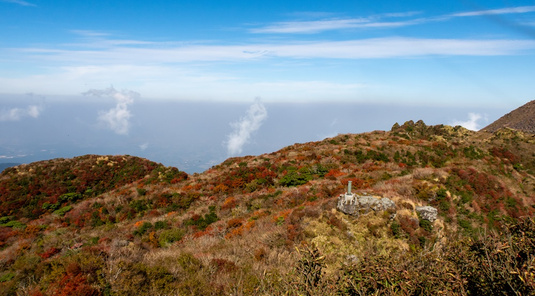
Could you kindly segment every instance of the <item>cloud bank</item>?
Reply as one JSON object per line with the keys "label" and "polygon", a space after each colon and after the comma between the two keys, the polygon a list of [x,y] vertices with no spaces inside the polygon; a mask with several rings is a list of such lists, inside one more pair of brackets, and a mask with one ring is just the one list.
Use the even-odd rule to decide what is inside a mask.
{"label": "cloud bank", "polygon": [[26,108],[15,108],[0,110],[0,121],[18,121],[25,117],[27,117],[38,118],[42,109],[39,106],[35,105],[31,105]]}
{"label": "cloud bank", "polygon": [[468,120],[464,121],[460,121],[456,120],[449,124],[453,126],[457,126],[459,125],[467,129],[475,131],[477,131],[482,128],[478,122],[478,121],[482,119],[484,117],[480,114],[476,113],[469,113],[468,116]]}
{"label": "cloud bank", "polygon": [[267,117],[267,111],[265,107],[260,100],[257,98],[254,104],[250,106],[245,117],[241,118],[240,121],[231,124],[234,130],[228,137],[227,145],[227,149],[228,155],[235,155],[240,154],[243,150],[243,146],[248,143],[252,133],[259,129],[263,122]]}
{"label": "cloud bank", "polygon": [[128,134],[130,126],[130,119],[132,115],[129,109],[129,105],[133,103],[135,98],[139,97],[139,93],[128,90],[117,91],[115,88],[111,87],[103,90],[92,89],[82,94],[87,95],[101,97],[110,97],[116,100],[116,106],[106,111],[99,111],[98,121],[102,123],[117,134],[124,135]]}

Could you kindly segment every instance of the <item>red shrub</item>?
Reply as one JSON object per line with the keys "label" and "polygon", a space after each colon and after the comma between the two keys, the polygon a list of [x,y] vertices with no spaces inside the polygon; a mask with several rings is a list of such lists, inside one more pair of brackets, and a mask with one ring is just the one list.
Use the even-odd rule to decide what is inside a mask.
{"label": "red shrub", "polygon": [[61,249],[53,247],[52,247],[43,253],[39,254],[38,255],[43,259],[47,259],[60,252],[61,250]]}
{"label": "red shrub", "polygon": [[52,296],[97,296],[102,294],[97,290],[92,287],[87,283],[87,279],[81,274],[67,273],[62,277],[60,281],[55,283],[51,285],[52,291]]}

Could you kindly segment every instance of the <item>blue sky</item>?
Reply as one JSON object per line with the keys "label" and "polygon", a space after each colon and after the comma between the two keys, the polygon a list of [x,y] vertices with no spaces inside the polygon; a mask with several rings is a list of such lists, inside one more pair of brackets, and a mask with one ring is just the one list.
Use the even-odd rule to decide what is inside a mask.
{"label": "blue sky", "polygon": [[[10,139],[0,139],[0,160],[37,159],[53,149],[31,135],[39,126],[71,152],[53,153],[49,157],[91,153],[91,145],[68,139],[74,132],[93,136],[95,141],[112,135],[121,141],[113,147],[102,141],[99,153],[127,153],[154,156],[169,154],[163,161],[179,158],[161,147],[176,147],[176,142],[160,143],[160,152],[147,153],[156,145],[141,139],[155,133],[154,121],[166,125],[166,131],[177,124],[188,131],[176,137],[187,137],[192,146],[206,144],[195,127],[170,118],[162,123],[156,111],[148,118],[138,106],[148,106],[165,111],[195,104],[213,103],[230,116],[204,118],[198,111],[204,129],[214,131],[210,145],[217,148],[211,155],[202,157],[204,163],[218,161],[227,156],[266,152],[297,141],[317,140],[341,132],[360,132],[377,129],[387,129],[397,120],[427,118],[429,123],[461,124],[473,129],[481,128],[498,117],[534,98],[533,81],[535,74],[535,2],[531,1],[258,1],[138,1],[0,0],[0,130],[11,130]],[[284,141],[268,128],[276,121],[298,126],[279,104],[285,104],[304,121],[318,119],[328,103],[337,106],[321,126],[285,130],[288,134]],[[53,118],[76,122],[78,130],[67,133],[64,126]],[[376,110],[362,115],[360,122],[345,110]],[[397,114],[393,106],[403,107],[407,114]],[[271,134],[274,145],[266,144]],[[375,122],[378,113],[382,123]],[[389,111],[379,112],[386,105]]]}
{"label": "blue sky", "polygon": [[531,78],[534,74],[535,30],[535,1],[410,1],[272,1],[82,1],[0,0],[0,88],[3,93],[36,93],[48,95],[73,95],[92,89],[101,89],[111,85],[134,90],[149,99],[239,101],[250,101],[258,95],[267,101],[321,101],[432,102],[439,104],[503,104],[508,101],[524,102],[532,97]]}

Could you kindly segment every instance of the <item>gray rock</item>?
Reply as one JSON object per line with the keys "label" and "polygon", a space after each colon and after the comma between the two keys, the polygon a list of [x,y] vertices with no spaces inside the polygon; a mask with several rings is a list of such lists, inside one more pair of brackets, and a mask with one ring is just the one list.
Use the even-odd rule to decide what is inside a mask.
{"label": "gray rock", "polygon": [[377,202],[374,208],[375,211],[385,211],[389,209],[395,209],[396,207],[395,203],[391,200],[383,197]]}
{"label": "gray rock", "polygon": [[436,208],[429,206],[419,206],[421,207],[416,207],[416,211],[420,216],[422,219],[427,220],[431,222],[434,222],[437,218],[438,212]]}
{"label": "gray rock", "polygon": [[346,214],[358,216],[359,213],[362,212],[366,213],[372,210],[376,212],[381,211],[385,211],[389,209],[395,209],[396,207],[395,203],[391,200],[387,198],[378,198],[373,196],[359,195],[346,193],[339,196],[338,200],[337,209]]}

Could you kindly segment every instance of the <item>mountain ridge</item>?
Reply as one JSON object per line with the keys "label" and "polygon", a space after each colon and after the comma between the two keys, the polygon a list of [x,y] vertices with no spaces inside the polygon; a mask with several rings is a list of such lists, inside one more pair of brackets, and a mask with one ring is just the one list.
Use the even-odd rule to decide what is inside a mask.
{"label": "mountain ridge", "polygon": [[533,100],[520,107],[506,114],[500,118],[489,125],[483,128],[482,131],[495,132],[500,129],[505,128],[509,128],[519,130],[528,133],[535,134],[535,100]]}
{"label": "mountain ridge", "polygon": [[[2,206],[19,205],[20,211],[4,210],[0,216],[0,295],[14,295],[22,287],[34,295],[229,295],[299,295],[414,294],[491,295],[495,292],[510,289],[525,294],[535,287],[535,277],[528,272],[533,266],[535,227],[530,218],[535,212],[535,143],[533,135],[505,129],[490,133],[443,125],[428,126],[422,121],[408,121],[403,124],[395,124],[390,131],[376,131],[358,134],[343,134],[315,142],[296,144],[262,155],[230,158],[202,173],[188,175],[178,170],[135,157],[90,155],[72,159],[58,159],[10,168],[0,174]],[[397,204],[393,211],[364,212],[354,217],[336,210],[337,197],[344,192],[350,180],[355,194],[388,198]],[[481,269],[481,255],[508,241],[518,242],[496,254],[510,257],[493,257],[491,269]],[[423,219],[415,211],[417,206],[431,206],[437,209],[438,219],[433,222]],[[490,273],[503,275],[507,282],[487,280]],[[519,265],[503,265],[511,259],[518,260]]]}

